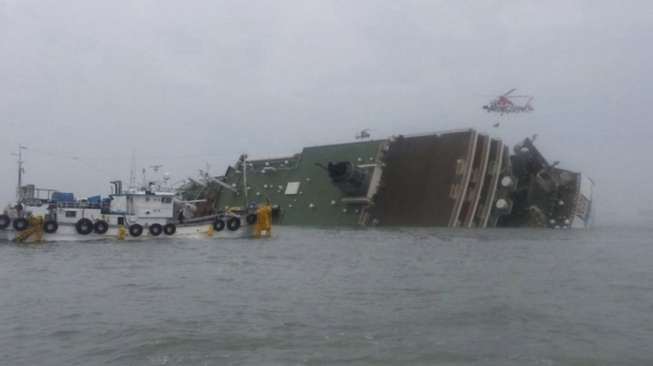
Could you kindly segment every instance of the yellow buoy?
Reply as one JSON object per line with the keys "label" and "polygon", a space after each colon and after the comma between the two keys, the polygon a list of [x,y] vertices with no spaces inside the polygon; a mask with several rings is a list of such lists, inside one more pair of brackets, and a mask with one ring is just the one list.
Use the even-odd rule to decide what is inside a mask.
{"label": "yellow buoy", "polygon": [[270,205],[266,204],[257,209],[256,213],[257,219],[255,230],[255,234],[256,238],[267,237],[271,236],[271,217],[272,209]]}

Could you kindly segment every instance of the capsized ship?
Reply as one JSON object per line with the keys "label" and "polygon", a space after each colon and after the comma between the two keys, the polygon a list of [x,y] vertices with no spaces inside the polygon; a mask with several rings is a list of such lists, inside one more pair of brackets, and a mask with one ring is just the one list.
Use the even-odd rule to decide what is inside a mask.
{"label": "capsized ship", "polygon": [[306,147],[301,153],[286,157],[251,160],[240,159],[219,178],[218,192],[213,192],[213,208],[219,211],[242,209],[244,194],[251,207],[268,201],[272,205],[274,223],[287,225],[348,226],[412,226],[482,228],[491,227],[542,227],[557,228],[586,227],[590,224],[593,182],[577,172],[559,168],[557,163],[548,163],[529,137],[511,149],[499,140],[470,129],[421,135],[403,136],[331,145]]}

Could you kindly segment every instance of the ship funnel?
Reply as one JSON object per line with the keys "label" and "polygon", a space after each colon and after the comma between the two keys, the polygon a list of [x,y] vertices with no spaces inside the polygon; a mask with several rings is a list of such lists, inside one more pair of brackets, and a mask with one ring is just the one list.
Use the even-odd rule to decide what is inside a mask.
{"label": "ship funnel", "polygon": [[367,190],[367,186],[366,182],[367,178],[367,173],[363,170],[358,168],[348,161],[343,161],[339,162],[329,162],[327,168],[329,176],[334,184],[345,193],[349,195],[364,195]]}

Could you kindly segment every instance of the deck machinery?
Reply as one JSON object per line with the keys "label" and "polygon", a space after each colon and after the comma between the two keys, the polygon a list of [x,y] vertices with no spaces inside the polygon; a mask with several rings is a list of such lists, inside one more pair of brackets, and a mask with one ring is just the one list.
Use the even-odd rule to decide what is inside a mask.
{"label": "deck machinery", "polygon": [[586,227],[589,223],[592,194],[592,182],[578,173],[558,168],[557,163],[549,164],[530,139],[526,139],[511,150],[502,141],[470,129],[431,134],[393,137],[380,140],[366,140],[341,144],[307,147],[300,153],[292,156],[270,159],[242,160],[228,169],[221,181],[234,189],[221,189],[214,204],[217,210],[241,209],[245,202],[252,206],[268,201],[273,205],[273,216],[276,223],[289,225],[334,226],[359,225],[485,228],[490,227],[549,227],[553,228]]}

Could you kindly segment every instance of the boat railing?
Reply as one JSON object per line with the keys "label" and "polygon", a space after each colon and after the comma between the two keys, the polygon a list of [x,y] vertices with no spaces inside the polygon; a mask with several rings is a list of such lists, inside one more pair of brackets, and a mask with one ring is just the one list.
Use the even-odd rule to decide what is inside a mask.
{"label": "boat railing", "polygon": [[52,204],[56,205],[57,208],[82,208],[97,209],[101,209],[102,205],[99,203],[77,202],[53,202]]}

